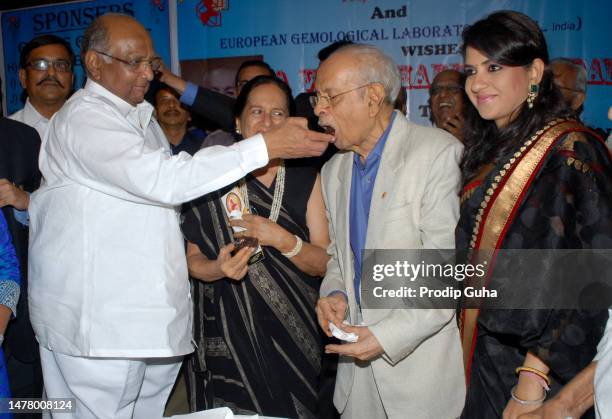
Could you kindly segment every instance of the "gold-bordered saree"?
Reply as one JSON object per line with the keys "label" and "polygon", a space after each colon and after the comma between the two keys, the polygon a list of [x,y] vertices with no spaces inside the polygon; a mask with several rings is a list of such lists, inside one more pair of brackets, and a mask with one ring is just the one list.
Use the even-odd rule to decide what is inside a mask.
{"label": "gold-bordered saree", "polygon": [[[592,237],[579,237],[582,231],[592,236],[585,213],[598,213],[597,230],[611,241],[603,246],[612,247],[612,223],[605,219],[606,212],[612,216],[612,189],[610,157],[605,148],[584,125],[572,120],[555,120],[545,126],[489,171],[482,181],[468,183],[462,195],[461,217],[457,230],[457,247],[478,254],[478,263],[487,262],[487,277],[494,271],[498,249],[586,248],[593,247]],[[464,309],[461,314],[461,331],[467,379],[469,386],[465,417],[493,417],[501,414],[509,396],[509,389],[516,380],[513,371],[520,363],[527,350],[533,351],[546,361],[561,364],[560,371],[554,371],[555,365],[551,365],[554,383],[564,382],[594,355],[600,324],[605,319],[597,312],[577,320],[577,326],[587,329],[574,366],[566,367],[561,360],[557,360],[557,345],[564,358],[574,349],[562,347],[551,336],[563,336],[564,330],[556,324],[572,323],[567,313],[532,310],[488,310],[485,314],[477,309]],[[569,204],[575,197],[589,208],[594,204],[598,211],[584,211]],[[587,189],[587,193],[574,194],[573,189]],[[530,286],[520,282],[520,278],[515,278],[519,286]],[[596,204],[589,193],[598,198]]]}

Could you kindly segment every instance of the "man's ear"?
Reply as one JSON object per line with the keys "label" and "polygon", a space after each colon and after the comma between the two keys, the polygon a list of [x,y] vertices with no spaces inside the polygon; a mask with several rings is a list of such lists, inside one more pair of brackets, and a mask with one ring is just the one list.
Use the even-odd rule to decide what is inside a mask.
{"label": "man's ear", "polygon": [[572,106],[575,110],[576,109],[580,108],[583,104],[586,98],[586,96],[585,92],[575,92],[574,95],[572,102]]}
{"label": "man's ear", "polygon": [[92,50],[88,50],[85,54],[83,58],[83,64],[88,74],[88,76],[97,81],[101,78],[101,70],[102,60],[99,54]]}
{"label": "man's ear", "polygon": [[369,110],[371,116],[376,115],[379,111],[381,107],[385,97],[385,93],[383,85],[380,83],[373,83],[368,86],[367,91]]}
{"label": "man's ear", "polygon": [[23,89],[26,89],[26,86],[27,74],[25,69],[20,69],[18,73],[19,80],[21,85]]}

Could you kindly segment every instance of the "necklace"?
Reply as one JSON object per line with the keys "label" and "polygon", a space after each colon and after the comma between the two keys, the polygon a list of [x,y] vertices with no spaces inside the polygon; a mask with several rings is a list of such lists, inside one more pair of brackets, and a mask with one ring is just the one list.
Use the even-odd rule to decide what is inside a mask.
{"label": "necklace", "polygon": [[[271,207],[269,219],[274,222],[277,222],[279,216],[283,198],[285,185],[285,163],[281,158],[279,167],[276,176],[276,180],[272,204]],[[250,208],[250,205],[246,182],[243,178],[240,183],[240,191],[246,208]]]}

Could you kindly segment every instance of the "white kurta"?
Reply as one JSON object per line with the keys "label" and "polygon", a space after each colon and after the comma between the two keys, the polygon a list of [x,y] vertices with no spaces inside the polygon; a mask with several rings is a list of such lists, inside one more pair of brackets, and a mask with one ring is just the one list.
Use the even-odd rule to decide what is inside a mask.
{"label": "white kurta", "polygon": [[30,126],[37,130],[42,140],[45,134],[49,124],[49,119],[40,114],[36,109],[31,103],[28,98],[26,101],[24,108],[16,112],[9,116],[9,118],[18,121]]}
{"label": "white kurta", "polygon": [[597,418],[601,419],[612,418],[612,309],[610,309],[608,322],[602,339],[598,346],[597,363],[594,382],[595,392],[595,408]]}
{"label": "white kurta", "polygon": [[145,102],[133,107],[94,82],[88,81],[85,87],[74,94],[52,120],[41,147],[40,166],[44,179],[41,188],[32,195],[30,206],[29,300],[32,325],[40,344],[53,351],[75,356],[102,357],[169,357],[193,352],[191,332],[192,310],[183,239],[179,226],[178,205],[222,187],[267,164],[268,158],[263,136],[258,135],[229,147],[211,147],[200,151],[192,157],[185,153],[171,157],[167,140],[158,124],[152,117],[153,107]]}

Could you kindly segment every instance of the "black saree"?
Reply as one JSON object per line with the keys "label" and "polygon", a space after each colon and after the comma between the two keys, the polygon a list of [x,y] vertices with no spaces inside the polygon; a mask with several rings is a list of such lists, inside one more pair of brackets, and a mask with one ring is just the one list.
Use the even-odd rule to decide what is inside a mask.
{"label": "black saree", "polygon": [[[314,308],[317,300],[320,279],[303,274],[293,263],[274,248],[263,247],[265,259],[249,266],[248,274],[241,282],[225,278],[208,284],[192,278],[192,294],[194,302],[194,337],[198,348],[186,364],[188,392],[191,412],[224,406],[231,408],[235,414],[252,414],[296,418],[309,418],[317,416],[317,391],[322,349]],[[197,245],[208,259],[216,259],[220,248],[233,241],[233,235],[219,198],[231,188],[226,189],[207,195],[185,206],[182,225],[186,239]],[[310,238],[306,223],[306,207],[317,173],[310,168],[292,167],[289,162],[286,169],[285,188],[278,224],[306,241]],[[246,178],[251,210],[261,216],[268,218],[273,198],[275,182],[268,188],[249,174]]]}
{"label": "black saree", "polygon": [[[602,142],[582,126],[572,121],[556,121],[497,163],[481,182],[468,183],[463,193],[460,218],[456,233],[457,249],[612,249],[612,166],[608,152]],[[510,397],[511,388],[517,383],[515,368],[521,366],[528,351],[532,352],[550,367],[551,389],[549,397],[557,393],[559,389],[592,361],[608,317],[607,310],[503,310],[483,309],[479,312],[464,313],[462,326],[468,378],[468,388],[466,404],[462,418],[500,418]],[[527,276],[517,265],[511,286],[531,287],[529,281],[522,282]],[[537,279],[548,286],[554,287],[554,278],[544,275]],[[501,288],[500,279],[493,277],[490,284],[491,288]],[[469,313],[475,327],[471,330]],[[583,417],[594,416],[592,410]]]}

